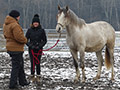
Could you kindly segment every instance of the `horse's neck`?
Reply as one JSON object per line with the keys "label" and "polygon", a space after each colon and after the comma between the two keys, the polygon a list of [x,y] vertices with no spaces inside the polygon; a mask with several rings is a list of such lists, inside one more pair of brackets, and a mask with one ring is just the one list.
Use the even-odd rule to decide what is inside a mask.
{"label": "horse's neck", "polygon": [[66,25],[67,36],[71,36],[74,32],[74,27],[71,25],[67,26]]}
{"label": "horse's neck", "polygon": [[72,11],[70,11],[70,14],[69,18],[70,16],[69,20],[71,25],[77,25],[79,21],[79,19],[77,15]]}
{"label": "horse's neck", "polygon": [[66,27],[67,33],[67,35],[71,36],[76,30],[81,30],[84,25],[85,25],[85,21],[77,16],[74,12],[71,11],[70,18],[69,19],[69,23]]}

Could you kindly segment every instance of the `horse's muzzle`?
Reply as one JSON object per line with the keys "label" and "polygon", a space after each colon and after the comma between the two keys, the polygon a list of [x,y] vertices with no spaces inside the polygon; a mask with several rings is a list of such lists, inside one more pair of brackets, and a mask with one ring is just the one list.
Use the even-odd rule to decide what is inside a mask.
{"label": "horse's muzzle", "polygon": [[56,31],[59,33],[61,33],[62,27],[58,24],[56,27]]}
{"label": "horse's muzzle", "polygon": [[59,27],[57,32],[60,33],[61,33],[61,28]]}

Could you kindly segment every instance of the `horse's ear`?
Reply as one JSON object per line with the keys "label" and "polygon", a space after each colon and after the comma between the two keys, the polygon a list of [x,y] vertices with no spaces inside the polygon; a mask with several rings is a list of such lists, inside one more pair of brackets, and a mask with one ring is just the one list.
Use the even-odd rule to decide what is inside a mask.
{"label": "horse's ear", "polygon": [[69,9],[69,7],[67,5],[66,8],[67,12]]}
{"label": "horse's ear", "polygon": [[61,8],[59,4],[58,6],[58,10],[61,10]]}

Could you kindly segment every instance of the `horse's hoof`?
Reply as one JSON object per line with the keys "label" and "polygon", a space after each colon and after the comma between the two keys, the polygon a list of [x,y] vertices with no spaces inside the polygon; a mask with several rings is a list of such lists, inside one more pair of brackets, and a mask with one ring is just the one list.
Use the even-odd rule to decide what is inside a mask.
{"label": "horse's hoof", "polygon": [[78,81],[78,79],[75,79],[74,81],[75,85]]}
{"label": "horse's hoof", "polygon": [[75,85],[78,81],[79,80],[74,80]]}
{"label": "horse's hoof", "polygon": [[85,80],[82,80],[82,83],[85,83]]}
{"label": "horse's hoof", "polygon": [[114,82],[116,80],[113,78],[111,78],[111,81]]}
{"label": "horse's hoof", "polygon": [[95,81],[99,79],[100,78],[95,77],[94,79],[93,77],[93,81]]}
{"label": "horse's hoof", "polygon": [[96,81],[97,80],[96,76],[94,79],[93,77],[93,81]]}
{"label": "horse's hoof", "polygon": [[93,79],[94,81],[101,78],[100,77],[99,75],[98,75],[94,78]]}

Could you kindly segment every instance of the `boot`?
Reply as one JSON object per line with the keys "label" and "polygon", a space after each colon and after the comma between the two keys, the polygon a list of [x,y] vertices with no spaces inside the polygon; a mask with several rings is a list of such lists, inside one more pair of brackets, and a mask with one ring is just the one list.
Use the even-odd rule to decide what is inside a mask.
{"label": "boot", "polygon": [[31,75],[30,81],[31,80],[33,82],[35,82],[36,78],[35,79],[35,75]]}
{"label": "boot", "polygon": [[40,75],[37,75],[36,81],[39,83],[40,81]]}

